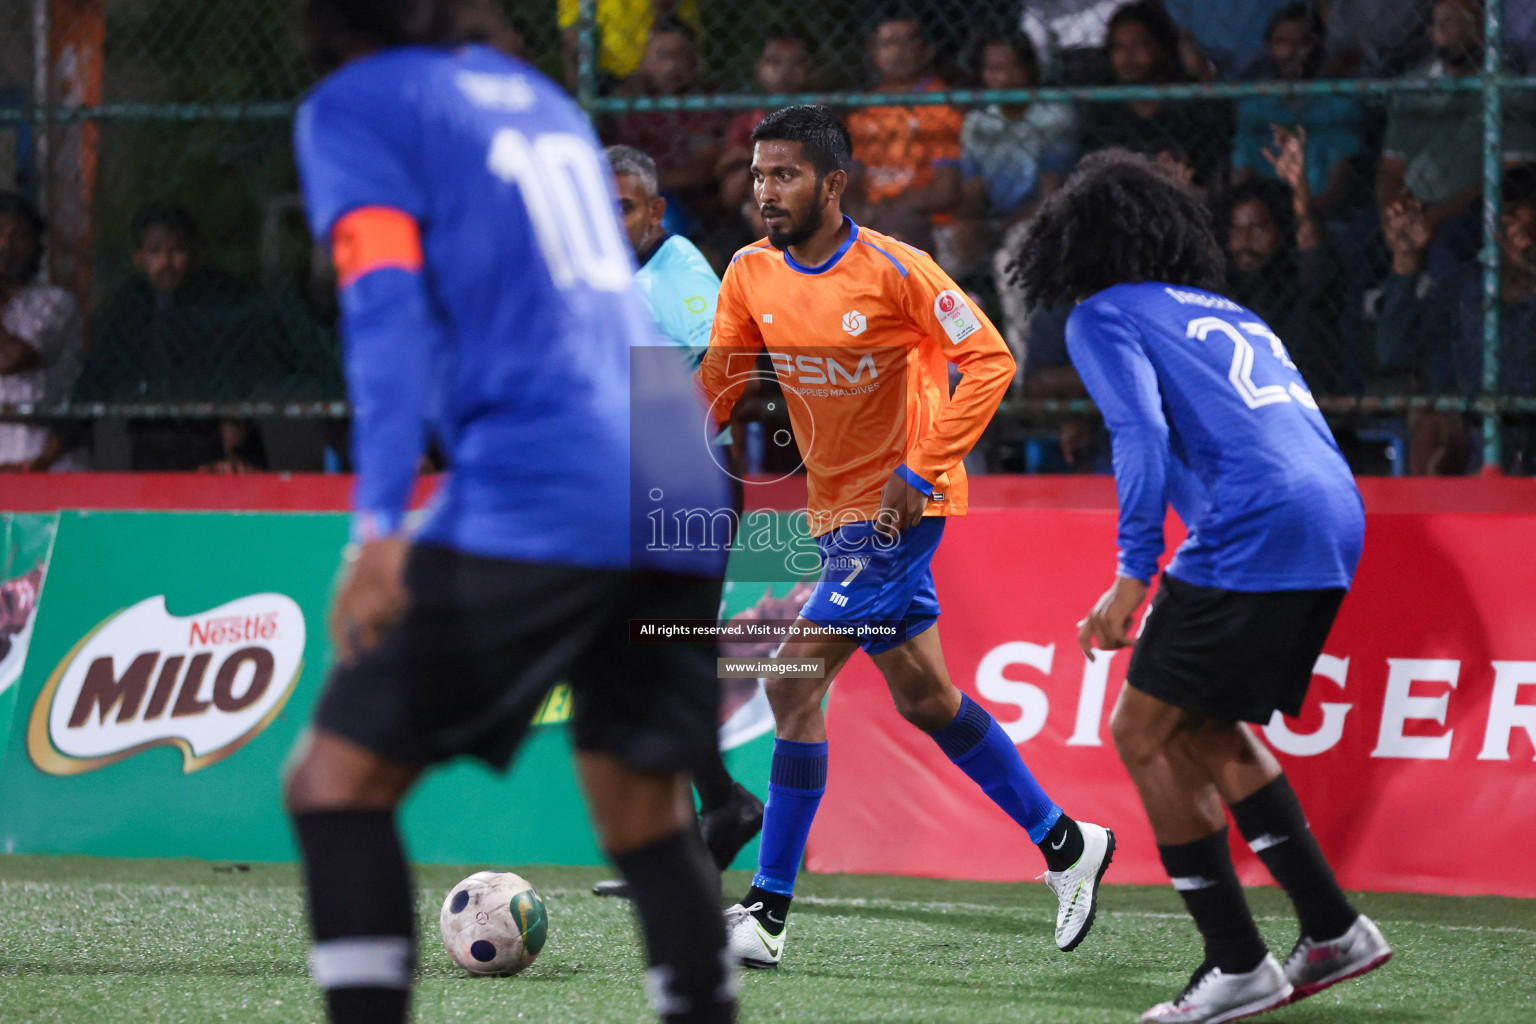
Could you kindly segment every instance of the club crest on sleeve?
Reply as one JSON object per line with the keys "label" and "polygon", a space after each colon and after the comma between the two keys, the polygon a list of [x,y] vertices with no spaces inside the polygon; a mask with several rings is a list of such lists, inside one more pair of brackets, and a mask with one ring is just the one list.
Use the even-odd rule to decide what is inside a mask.
{"label": "club crest on sleeve", "polygon": [[958,292],[952,289],[945,289],[936,297],[934,305],[935,316],[952,343],[957,344],[980,329],[979,317],[974,313],[965,298]]}

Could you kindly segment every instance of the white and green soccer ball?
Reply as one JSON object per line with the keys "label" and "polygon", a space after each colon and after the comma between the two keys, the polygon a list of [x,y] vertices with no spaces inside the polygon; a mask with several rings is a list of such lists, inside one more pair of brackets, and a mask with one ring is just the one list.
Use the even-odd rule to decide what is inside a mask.
{"label": "white and green soccer ball", "polygon": [[449,890],[440,912],[440,927],[443,943],[453,960],[468,972],[478,975],[515,975],[531,964],[544,946],[548,928],[546,911],[542,900],[530,884],[516,873],[481,871],[468,877]]}

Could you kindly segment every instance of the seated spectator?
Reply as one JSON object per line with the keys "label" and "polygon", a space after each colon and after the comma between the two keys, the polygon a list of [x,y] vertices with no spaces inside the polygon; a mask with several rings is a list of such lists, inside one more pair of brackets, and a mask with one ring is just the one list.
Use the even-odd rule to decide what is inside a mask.
{"label": "seated spectator", "polygon": [[[1385,233],[1393,255],[1393,272],[1383,289],[1378,322],[1378,352],[1382,365],[1406,370],[1432,392],[1454,392],[1469,396],[1483,393],[1483,269],[1479,263],[1464,263],[1449,273],[1437,273],[1425,258],[1432,236],[1424,205],[1411,198],[1395,203],[1386,213]],[[1497,238],[1501,256],[1500,293],[1501,308],[1497,392],[1504,395],[1536,395],[1536,165],[1522,165],[1506,173],[1503,189],[1503,221]],[[1529,417],[1509,423],[1521,441],[1508,447],[1506,470],[1529,473],[1533,471],[1532,431]]]}
{"label": "seated spectator", "polygon": [[1087,392],[1070,360],[1065,336],[1067,321],[1072,310],[1070,306],[1038,308],[1029,319],[1023,356],[1019,361],[1022,368],[1024,396],[1029,399],[1074,399],[1087,397]]}
{"label": "seated spectator", "polygon": [[[1379,315],[1378,348],[1383,365],[1418,368],[1430,391],[1474,395],[1483,391],[1482,265],[1466,262],[1447,275],[1436,275],[1424,259],[1431,237],[1424,205],[1408,198],[1387,210],[1386,236],[1393,255],[1393,271],[1384,288]],[[1501,254],[1501,337],[1497,391],[1502,394],[1536,394],[1536,164],[1510,169],[1503,182],[1503,222],[1497,238]]]}
{"label": "seated spectator", "polygon": [[[1076,159],[1073,114],[1069,104],[1029,103],[1009,106],[994,105],[967,113],[961,132],[962,202],[950,235],[952,251],[940,260],[957,280],[996,250],[1006,230],[1028,219],[1040,201],[1059,188]],[[973,60],[984,88],[994,90],[1029,88],[1039,84],[1038,60],[1027,36],[984,36],[975,48]]]}
{"label": "seated spectator", "polygon": [[1031,40],[1045,67],[1045,78],[1070,84],[1083,84],[1100,80],[1103,73],[1102,60],[1105,29],[1110,18],[1124,0],[1041,0],[1023,4],[1019,27]]}
{"label": "seated spectator", "polygon": [[[1182,56],[1187,71],[1197,79],[1208,80],[1212,77],[1235,78],[1262,58],[1262,41],[1252,30],[1273,20],[1282,8],[1292,4],[1295,0],[1247,0],[1237,5],[1230,0],[1162,0],[1162,6],[1181,28]],[[1216,75],[1201,72],[1201,59],[1206,59]]]}
{"label": "seated spectator", "polygon": [[[1242,182],[1255,175],[1275,180],[1273,164],[1263,156],[1275,126],[1304,130],[1309,188],[1317,215],[1326,219],[1340,214],[1354,190],[1357,182],[1355,160],[1364,153],[1363,113],[1357,97],[1332,94],[1328,96],[1254,97],[1238,101],[1236,134],[1232,159],[1235,181]],[[1316,80],[1323,61],[1327,30],[1323,19],[1306,2],[1289,3],[1272,18],[1266,30],[1264,58],[1246,77],[1254,80],[1301,81]]]}
{"label": "seated spectator", "polygon": [[[730,115],[726,111],[635,111],[618,117],[613,140],[651,155],[658,167],[658,187],[669,202],[668,232],[692,235],[721,221],[715,172]],[[705,93],[713,91],[697,78],[698,64],[691,32],[681,22],[663,21],[655,24],[636,72],[618,88],[619,95],[661,97]]]}
{"label": "seated spectator", "polygon": [[[1084,152],[1118,146],[1190,168],[1195,185],[1208,189],[1222,179],[1230,149],[1231,107],[1224,102],[1198,101],[1139,100],[1127,102],[1088,102],[1082,115],[1081,138]],[[1191,80],[1180,60],[1180,30],[1160,5],[1152,0],[1139,0],[1121,7],[1110,20],[1105,47],[1116,85],[1167,85]]]}
{"label": "seated spectator", "polygon": [[[1023,6],[1020,27],[1043,57],[1046,79],[1077,85],[1100,83],[1107,73],[1105,46],[1108,24],[1126,0],[1029,0]],[[1214,69],[1213,63],[1193,34],[1180,31],[1179,56],[1187,75],[1193,80],[1206,79]],[[1220,19],[1209,19],[1215,31],[1238,29],[1253,23],[1255,12],[1246,9],[1240,17],[1233,17],[1228,0],[1187,0],[1188,4],[1215,3],[1221,6]],[[1263,0],[1267,4],[1279,4],[1285,0]]]}
{"label": "seated spectator", "polygon": [[[231,277],[202,259],[202,235],[192,215],[176,204],[154,204],[139,210],[132,223],[134,273],[107,297],[93,316],[93,344],[76,392],[85,401],[167,403],[244,400],[275,374],[270,364],[275,349],[271,321],[265,309]],[[246,469],[260,466],[254,432],[235,422],[154,419],[131,421],[132,468],[145,470]]]}
{"label": "seated spectator", "polygon": [[[16,192],[0,192],[0,403],[58,403],[67,399],[79,372],[84,340],[79,307],[68,291],[38,282],[44,250],[45,225],[34,205]],[[54,430],[44,423],[0,420],[0,472],[30,472],[83,468],[69,450],[73,431],[64,423]]]}
{"label": "seated spectator", "polygon": [[[1087,392],[1070,360],[1065,335],[1070,306],[1037,309],[1029,319],[1024,359],[1020,360],[1023,370],[1023,393],[1026,398],[1067,400],[1087,398]],[[1024,455],[1026,472],[1112,473],[1109,435],[1098,417],[1091,415],[1069,415],[1060,421],[1054,451],[1041,451],[1035,442],[1027,443]]]}
{"label": "seated spectator", "polygon": [[[1380,211],[1415,199],[1437,247],[1429,256],[1443,276],[1454,263],[1474,258],[1481,244],[1481,224],[1473,201],[1481,193],[1483,128],[1482,97],[1478,92],[1413,92],[1393,95],[1377,182],[1377,203]],[[1483,61],[1484,14],[1480,0],[1437,0],[1427,32],[1436,56],[1412,72],[1412,77],[1466,77],[1480,73]],[[1504,95],[1504,155],[1506,164],[1536,160],[1536,94],[1511,90]]]}
{"label": "seated spectator", "polygon": [[1255,177],[1231,190],[1228,219],[1228,281],[1232,298],[1258,314],[1281,339],[1309,388],[1316,393],[1340,393],[1344,388],[1340,319],[1347,284],[1338,256],[1318,224],[1308,200],[1302,136],[1287,133],[1278,162],[1290,185]]}
{"label": "seated spectator", "polygon": [[1333,0],[1328,6],[1328,50],[1323,63],[1322,78],[1388,78],[1401,74],[1422,61],[1429,52],[1429,41],[1423,32],[1435,0]]}
{"label": "seated spectator", "polygon": [[[915,107],[889,106],[862,108],[850,114],[847,124],[852,137],[857,187],[850,186],[856,220],[878,230],[922,249],[933,249],[932,230],[936,218],[946,222],[960,197],[960,131],[964,117],[956,107],[928,105]],[[920,22],[913,16],[902,14],[881,20],[870,39],[870,55],[877,75],[877,92],[906,93],[941,91],[947,86],[931,72],[934,51]]]}
{"label": "seated spectator", "polygon": [[[761,92],[767,95],[795,94],[804,91],[811,76],[811,43],[796,30],[780,26],[770,30],[753,72]],[[738,210],[752,195],[750,168],[753,150],[751,132],[767,112],[763,108],[740,112],[732,119],[726,133],[724,146],[716,168],[722,206],[727,210]]]}
{"label": "seated spectator", "polygon": [[[700,26],[697,0],[595,0],[596,49],[595,57],[600,92],[608,92],[617,83],[633,75],[641,63],[655,24],[675,19],[696,33]],[[580,0],[557,0],[557,22],[562,34],[564,75],[567,88],[574,94],[578,89],[580,41]]]}

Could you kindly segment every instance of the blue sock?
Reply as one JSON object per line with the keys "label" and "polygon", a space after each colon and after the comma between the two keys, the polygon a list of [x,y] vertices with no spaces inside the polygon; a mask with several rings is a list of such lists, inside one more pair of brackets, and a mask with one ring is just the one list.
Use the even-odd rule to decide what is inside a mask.
{"label": "blue sock", "polygon": [[963,692],[961,706],[955,720],[931,736],[948,758],[975,782],[999,807],[1028,832],[1032,842],[1039,844],[1062,815],[1061,809],[1052,802],[1025,765],[1014,743],[990,714]]}
{"label": "blue sock", "polygon": [[776,739],[772,756],[769,794],[764,813],[759,854],[759,869],[752,882],[753,887],[791,897],[811,824],[825,790],[827,767],[827,745],[825,741],[813,743]]}

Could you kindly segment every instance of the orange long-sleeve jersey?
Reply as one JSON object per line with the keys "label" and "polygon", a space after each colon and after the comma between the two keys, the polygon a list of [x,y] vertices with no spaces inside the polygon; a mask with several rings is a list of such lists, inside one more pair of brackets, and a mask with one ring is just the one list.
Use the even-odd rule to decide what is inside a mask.
{"label": "orange long-sleeve jersey", "polygon": [[[723,278],[709,347],[696,375],[717,420],[724,423],[753,373],[759,350],[770,353],[807,471],[811,533],[817,536],[849,522],[875,519],[883,485],[900,465],[934,489],[925,515],[963,515],[967,509],[967,486],[962,460],[983,432],[1014,376],[1014,360],[998,331],[926,253],[850,222],[850,238],[824,265],[806,268],[763,240],[736,253]],[[950,396],[946,361],[960,367],[962,380]]]}

